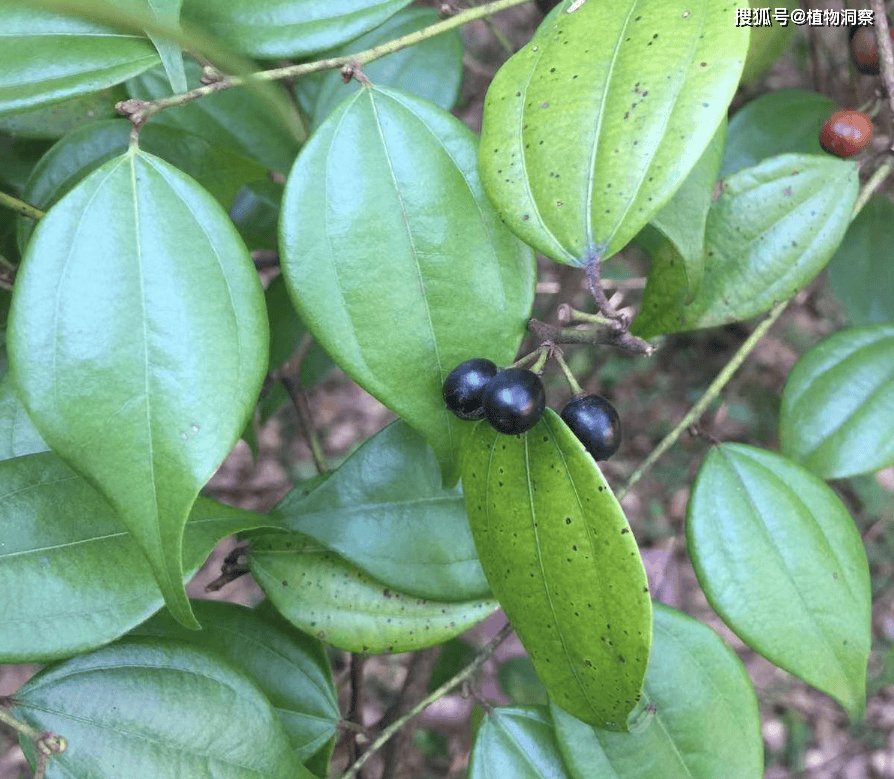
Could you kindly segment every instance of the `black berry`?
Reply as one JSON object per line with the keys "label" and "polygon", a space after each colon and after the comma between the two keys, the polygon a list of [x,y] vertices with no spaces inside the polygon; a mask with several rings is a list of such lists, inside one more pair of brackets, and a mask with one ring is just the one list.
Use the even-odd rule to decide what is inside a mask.
{"label": "black berry", "polygon": [[561,413],[561,418],[595,460],[604,460],[612,456],[621,445],[621,428],[619,415],[612,405],[605,399],[594,395],[588,395],[570,400]]}
{"label": "black berry", "polygon": [[487,383],[482,398],[482,403],[485,417],[494,429],[503,434],[517,434],[524,433],[535,425],[542,415],[545,407],[545,393],[543,385],[539,377],[531,371],[518,368],[510,368],[499,373]]}
{"label": "black berry", "polygon": [[482,407],[482,394],[486,385],[498,372],[497,366],[487,359],[475,358],[462,363],[451,372],[446,379],[443,386],[443,396],[448,409],[461,419],[468,420],[481,419],[484,414]]}

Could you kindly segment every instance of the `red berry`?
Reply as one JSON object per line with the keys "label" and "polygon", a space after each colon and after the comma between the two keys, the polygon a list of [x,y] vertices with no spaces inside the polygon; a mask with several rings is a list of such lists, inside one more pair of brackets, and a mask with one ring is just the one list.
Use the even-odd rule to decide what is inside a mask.
{"label": "red berry", "polygon": [[860,152],[870,143],[872,136],[872,123],[870,117],[865,113],[853,110],[845,110],[834,113],[822,128],[819,139],[823,149],[829,153],[842,158],[850,157]]}

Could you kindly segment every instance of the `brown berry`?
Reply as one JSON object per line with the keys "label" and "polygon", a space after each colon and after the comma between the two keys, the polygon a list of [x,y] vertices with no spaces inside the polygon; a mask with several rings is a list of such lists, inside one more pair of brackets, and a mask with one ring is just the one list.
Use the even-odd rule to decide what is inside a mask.
{"label": "brown berry", "polygon": [[[857,70],[861,73],[871,75],[879,74],[879,58],[874,26],[852,26],[849,32],[851,57]],[[894,28],[888,32],[894,41]]]}
{"label": "brown berry", "polygon": [[872,123],[870,117],[865,113],[853,110],[845,110],[834,113],[824,125],[819,136],[820,143],[823,149],[829,153],[842,158],[847,158],[859,153],[870,143],[872,136]]}

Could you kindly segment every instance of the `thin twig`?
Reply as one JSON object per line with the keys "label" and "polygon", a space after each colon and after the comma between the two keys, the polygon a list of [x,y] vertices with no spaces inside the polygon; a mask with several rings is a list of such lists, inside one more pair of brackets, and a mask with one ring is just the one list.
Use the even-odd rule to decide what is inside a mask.
{"label": "thin twig", "polygon": [[879,58],[880,74],[886,90],[892,116],[894,116],[894,50],[889,32],[889,27],[883,0],[870,0],[870,5],[874,13],[875,31]]}
{"label": "thin twig", "polygon": [[372,755],[409,721],[434,702],[438,700],[474,674],[493,653],[496,649],[511,633],[511,624],[507,622],[494,639],[481,649],[476,657],[469,665],[422,700],[409,711],[386,728],[363,755],[341,775],[340,779],[352,779]]}
{"label": "thin twig", "polygon": [[775,305],[768,315],[756,328],[714,380],[703,395],[684,417],[652,451],[643,463],[636,469],[627,482],[615,495],[619,501],[628,493],[631,488],[671,446],[675,444],[681,434],[696,422],[732,377],[736,371],[779,317],[789,302],[789,299]]}
{"label": "thin twig", "polygon": [[298,414],[304,434],[312,455],[316,469],[320,474],[327,473],[329,470],[315,427],[306,394],[299,384],[283,374],[280,379],[289,395]]}
{"label": "thin twig", "polygon": [[30,204],[4,192],[0,192],[0,204],[26,217],[34,220],[38,220],[44,216],[45,212],[38,208]]}
{"label": "thin twig", "polygon": [[125,115],[137,126],[144,124],[153,115],[167,108],[183,105],[201,97],[227,89],[246,85],[255,82],[266,82],[295,78],[324,70],[350,68],[354,75],[367,63],[463,25],[473,20],[483,18],[502,10],[528,2],[528,0],[496,0],[494,2],[468,9],[452,17],[396,39],[361,52],[258,72],[240,76],[224,76],[219,80],[176,95],[149,101],[123,101],[116,105],[116,110]]}

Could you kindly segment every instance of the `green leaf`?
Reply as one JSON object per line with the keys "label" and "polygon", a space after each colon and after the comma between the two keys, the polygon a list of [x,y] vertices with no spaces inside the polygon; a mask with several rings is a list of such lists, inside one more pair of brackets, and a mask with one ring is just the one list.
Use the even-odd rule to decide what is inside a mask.
{"label": "green leaf", "polygon": [[705,227],[723,149],[726,130],[726,123],[721,124],[705,151],[680,188],[662,210],[658,212],[652,220],[651,225],[656,228],[673,243],[675,251],[681,258],[681,269],[685,276],[686,301],[692,300],[700,288],[704,270],[705,257],[704,253]]}
{"label": "green leaf", "polygon": [[850,221],[859,186],[856,164],[828,156],[782,155],[724,179],[723,192],[708,214],[705,238],[705,268],[703,282],[692,303],[680,305],[685,298],[685,276],[673,259],[679,255],[669,248],[654,263],[643,298],[642,308],[631,330],[644,339],[659,334],[717,326],[755,316],[793,295],[820,272],[840,243]]}
{"label": "green leaf", "polygon": [[[150,567],[134,538],[122,527],[111,507],[87,481],[73,471],[54,453],[47,452],[0,461],[0,588],[4,593],[3,626],[0,630],[0,663],[40,662],[88,651],[117,638],[161,608],[163,600]],[[192,508],[185,529],[183,552],[186,581],[197,571],[220,538],[251,528],[274,526],[272,519],[200,497]]]}
{"label": "green leaf", "polygon": [[17,394],[10,376],[6,374],[0,382],[0,461],[29,454],[48,451],[49,448],[35,428]]}
{"label": "green leaf", "polygon": [[328,644],[350,651],[375,654],[412,651],[439,644],[459,634],[488,616],[498,606],[494,600],[481,600],[458,603],[430,601],[394,591],[368,576],[334,553],[322,549],[305,537],[295,534],[277,534],[254,539],[250,547],[249,566],[253,575],[278,611],[293,624]]}
{"label": "green leaf", "polygon": [[50,142],[42,140],[15,138],[4,134],[0,130],[0,156],[3,160],[3,164],[0,168],[0,178],[17,196],[23,192],[27,180],[33,168],[46,151],[50,148]]}
{"label": "green leaf", "polygon": [[894,204],[885,196],[874,196],[853,219],[841,244],[828,266],[828,278],[835,296],[843,306],[852,324],[861,325],[894,321],[894,262],[890,261],[894,253],[894,232],[889,228],[894,222]]}
{"label": "green leaf", "polygon": [[446,482],[455,482],[459,437],[469,428],[445,408],[441,390],[444,379],[458,364],[472,357],[485,357],[502,366],[512,361],[523,338],[533,299],[535,272],[532,252],[512,235],[500,221],[477,179],[475,136],[450,114],[416,97],[385,88],[367,88],[346,99],[304,146],[287,181],[280,224],[281,267],[298,313],[316,339],[348,375],[421,432],[435,450]]}
{"label": "green leaf", "polygon": [[403,593],[440,601],[466,601],[491,595],[476,553],[460,488],[442,489],[438,463],[424,439],[400,419],[376,435],[349,457],[332,475],[308,494],[303,490],[293,490],[272,512],[285,527],[309,536],[387,586]]}
{"label": "green leaf", "polygon": [[237,195],[230,209],[230,216],[250,250],[260,249],[273,250],[277,248],[277,228],[284,185],[268,180],[250,182]]}
{"label": "green leaf", "polygon": [[340,714],[328,659],[320,642],[293,628],[272,609],[263,607],[251,609],[232,603],[205,600],[192,602],[193,609],[203,628],[200,632],[185,629],[166,612],[160,612],[130,633],[136,636],[157,636],[196,646],[218,654],[230,665],[251,677],[272,704],[299,759],[306,761],[335,735]]}
{"label": "green leaf", "polygon": [[261,285],[244,245],[220,206],[194,181],[165,162],[134,147],[85,178],[47,213],[35,232],[17,277],[9,325],[10,366],[21,398],[35,426],[52,449],[100,488],[148,557],[169,606],[184,624],[196,625],[183,589],[182,535],[187,516],[196,496],[238,439],[255,404],[266,369],[268,337]]}
{"label": "green leaf", "polygon": [[529,657],[525,656],[511,657],[499,665],[498,672],[498,680],[503,691],[518,705],[546,705],[548,701],[548,695],[546,689],[537,677],[535,668]]}
{"label": "green leaf", "polygon": [[321,3],[317,0],[241,0],[237,3],[222,3],[217,0],[185,0],[182,11],[183,19],[204,29],[230,48],[254,57],[265,59],[284,57],[299,58],[337,46],[378,26],[400,9],[409,4],[410,0],[341,0],[336,3]]}
{"label": "green leaf", "polygon": [[462,471],[467,510],[479,557],[492,589],[524,645],[548,691],[567,710],[589,723],[617,730],[628,730],[627,718],[639,699],[651,643],[651,607],[643,564],[623,512],[592,458],[554,411],[547,409],[539,423],[523,436],[501,436],[484,423],[477,424],[464,449]]}
{"label": "green leaf", "polygon": [[833,491],[812,474],[778,454],[739,444],[726,444],[712,449],[701,466],[690,500],[687,518],[687,545],[697,577],[712,607],[748,645],[777,665],[838,700],[853,718],[859,717],[865,704],[866,669],[870,644],[870,586],[867,560],[858,531],[847,511]]}
{"label": "green leaf", "polygon": [[609,778],[614,779],[667,779],[674,776],[689,779],[760,779],[763,775],[763,748],[757,704],[748,674],[738,658],[711,629],[688,616],[656,602],[654,614],[654,639],[644,688],[655,712],[647,713],[642,724],[629,734],[619,734],[591,727],[553,705],[551,709],[559,747],[573,779]]}
{"label": "green leaf", "polygon": [[515,779],[570,779],[558,749],[550,715],[544,706],[525,707],[498,707],[490,711],[479,728],[470,758],[469,779],[493,779],[497,777],[511,777]]}
{"label": "green leaf", "polygon": [[[126,152],[129,146],[132,126],[127,120],[117,119],[92,123],[76,130],[55,144],[34,167],[23,195],[26,201],[46,210],[94,170],[107,161]],[[200,136],[175,128],[150,123],[141,130],[139,142],[141,150],[160,157],[196,180],[225,207],[229,206],[239,188],[245,183],[265,175],[265,168],[253,159],[247,158],[230,148],[217,145]],[[19,246],[24,249],[36,223],[21,216],[18,221]]]}
{"label": "green leaf", "polygon": [[894,322],[846,329],[832,335],[809,350],[798,362],[789,375],[784,392],[780,417],[780,448],[783,453],[824,479],[841,478],[879,470],[894,463]]}
{"label": "green leaf", "polygon": [[[741,84],[749,84],[757,80],[783,53],[787,49],[795,34],[796,25],[790,22],[784,23],[774,18],[774,24],[750,26],[750,42],[744,69],[741,78]],[[784,0],[773,7],[787,16],[790,11],[798,7],[798,0]],[[755,8],[767,8],[761,5],[761,0],[750,0],[750,7]]]}
{"label": "green leaf", "polygon": [[212,776],[216,779],[314,779],[293,753],[282,726],[269,700],[253,681],[212,652],[180,642],[150,638],[126,638],[113,645],[45,668],[16,693],[14,715],[40,730],[50,730],[67,738],[68,748],[48,761],[47,779],[70,777],[149,779],[178,776]]}
{"label": "green leaf", "polygon": [[150,42],[144,38],[87,21],[41,9],[16,0],[7,0],[0,5],[0,115],[23,111],[110,87],[140,73],[157,64],[159,59]]}
{"label": "green leaf", "polygon": [[[290,169],[303,139],[297,115],[293,110],[288,128],[270,109],[269,103],[247,89],[227,89],[177,107],[164,110],[152,118],[151,123],[179,129],[200,136],[215,146],[231,149],[241,155],[258,161],[268,168],[285,173]],[[165,72],[159,67],[144,73],[125,85],[130,97],[145,100],[159,99],[172,94]],[[185,63],[189,88],[200,86],[201,70],[198,64],[190,60]],[[283,88],[275,86],[279,93]],[[287,100],[282,92],[282,101]]]}
{"label": "green leaf", "polygon": [[0,117],[0,131],[19,137],[46,139],[54,139],[62,137],[84,125],[99,120],[114,118],[118,116],[114,107],[117,102],[126,99],[126,93],[123,86],[118,86],[82,95],[46,105]]}
{"label": "green leaf", "polygon": [[781,89],[755,98],[735,113],[729,123],[726,143],[720,176],[724,178],[772,157],[784,154],[809,154],[826,155],[819,143],[819,133],[824,123],[837,108],[835,102],[825,95],[798,89]]}
{"label": "green leaf", "polygon": [[[181,48],[177,43],[165,39],[153,34],[148,34],[162,61],[171,88],[174,93],[181,93],[187,91],[188,87]],[[156,18],[171,26],[178,27],[182,0],[147,0],[148,4]]]}
{"label": "green leaf", "polygon": [[[463,75],[463,43],[458,30],[452,30],[367,63],[363,68],[364,76],[375,85],[395,87],[430,101],[446,110],[450,110],[459,96]],[[346,85],[337,68],[298,78],[294,89],[299,105],[311,119],[312,128],[317,128],[345,97],[361,88],[360,83],[354,78]],[[319,57],[323,58],[338,57],[366,50],[386,43],[441,21],[437,13],[433,8],[409,7],[401,10],[381,25],[365,35]]]}
{"label": "green leaf", "polygon": [[480,157],[482,180],[504,219],[523,240],[556,261],[577,265],[615,254],[665,205],[698,161],[723,119],[738,83],[748,43],[748,28],[735,26],[733,3],[723,0],[686,8],[660,0],[573,3],[567,0],[562,11],[541,26],[529,44],[505,63],[492,81],[485,100]]}

